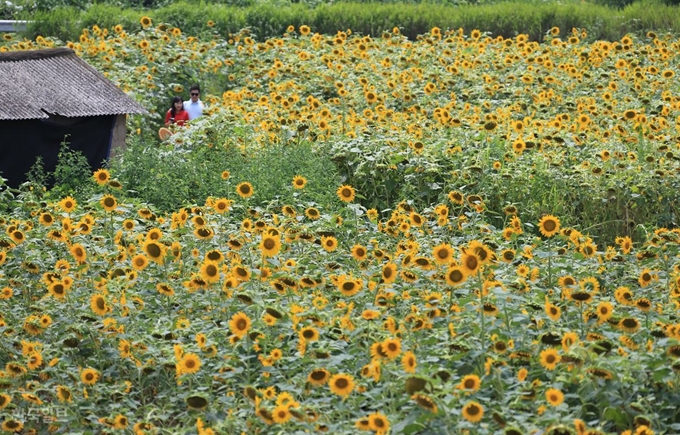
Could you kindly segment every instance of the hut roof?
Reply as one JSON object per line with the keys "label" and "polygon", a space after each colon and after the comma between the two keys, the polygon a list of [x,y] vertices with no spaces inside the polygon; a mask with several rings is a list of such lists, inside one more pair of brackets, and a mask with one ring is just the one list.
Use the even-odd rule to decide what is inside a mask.
{"label": "hut roof", "polygon": [[8,52],[0,52],[0,100],[0,120],[15,120],[48,118],[50,114],[66,117],[77,117],[125,114],[145,114],[149,112],[133,100],[95,69],[77,56],[73,50],[66,48]]}

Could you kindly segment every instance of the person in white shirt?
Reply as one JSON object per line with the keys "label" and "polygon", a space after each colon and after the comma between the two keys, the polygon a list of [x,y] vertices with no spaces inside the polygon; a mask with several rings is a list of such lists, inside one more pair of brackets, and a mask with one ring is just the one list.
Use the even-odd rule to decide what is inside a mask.
{"label": "person in white shirt", "polygon": [[192,120],[201,116],[204,108],[204,105],[202,101],[200,101],[200,89],[198,85],[193,85],[190,89],[190,100],[183,102],[184,110],[188,112],[189,120]]}

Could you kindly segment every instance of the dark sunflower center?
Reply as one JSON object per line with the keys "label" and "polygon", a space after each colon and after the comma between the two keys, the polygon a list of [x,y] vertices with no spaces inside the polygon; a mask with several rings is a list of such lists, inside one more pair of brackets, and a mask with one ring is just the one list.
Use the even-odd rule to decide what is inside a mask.
{"label": "dark sunflower center", "polygon": [[450,280],[454,282],[458,282],[462,280],[463,279],[463,275],[461,271],[457,270],[454,270],[450,272],[449,275]]}
{"label": "dark sunflower center", "polygon": [[162,252],[160,248],[157,244],[151,244],[147,246],[147,251],[150,256],[155,258],[161,256],[161,252]]}
{"label": "dark sunflower center", "polygon": [[478,261],[476,257],[472,256],[468,256],[466,259],[465,263],[468,268],[469,269],[474,270],[476,269],[478,265]]}

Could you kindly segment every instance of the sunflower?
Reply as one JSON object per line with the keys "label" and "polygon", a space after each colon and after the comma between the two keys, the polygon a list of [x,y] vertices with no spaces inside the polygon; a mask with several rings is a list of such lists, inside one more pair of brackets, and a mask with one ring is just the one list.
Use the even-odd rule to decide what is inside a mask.
{"label": "sunflower", "polygon": [[41,213],[39,217],[39,221],[42,225],[47,227],[52,225],[54,222],[54,218],[50,213],[46,212],[45,213]]}
{"label": "sunflower", "polygon": [[321,239],[321,245],[325,251],[330,252],[332,252],[336,250],[338,246],[338,242],[336,238],[333,236],[322,236]]}
{"label": "sunflower", "polygon": [[418,393],[411,395],[411,400],[415,401],[418,406],[430,412],[435,414],[438,412],[438,408],[436,404],[433,399],[426,395]]}
{"label": "sunflower", "polygon": [[166,246],[152,239],[145,242],[142,248],[144,252],[150,260],[158,264],[163,265],[167,250]]}
{"label": "sunflower", "polygon": [[9,287],[5,287],[0,290],[0,300],[7,299],[11,298],[13,294],[13,289]]}
{"label": "sunflower", "polygon": [[640,322],[636,319],[632,317],[627,317],[620,320],[618,324],[618,327],[628,333],[633,333],[637,331],[640,327]]}
{"label": "sunflower", "polygon": [[82,382],[87,385],[93,385],[97,383],[100,377],[100,373],[96,369],[90,368],[85,368],[81,373],[80,377]]}
{"label": "sunflower", "polygon": [[303,189],[306,185],[308,180],[304,177],[299,175],[295,175],[293,179],[292,184],[295,189]]}
{"label": "sunflower", "polygon": [[655,275],[650,269],[646,268],[641,271],[641,272],[638,279],[638,283],[639,283],[641,287],[645,287],[651,283],[655,278]]}
{"label": "sunflower", "polygon": [[225,198],[219,198],[213,202],[212,207],[218,214],[222,214],[229,211],[232,205],[232,201]]}
{"label": "sunflower", "polygon": [[149,262],[148,258],[143,254],[138,254],[133,257],[131,261],[132,265],[133,268],[138,271],[142,271],[143,270],[148,266]]}
{"label": "sunflower", "polygon": [[330,374],[327,369],[318,368],[313,370],[307,375],[307,380],[310,384],[320,386],[324,385],[329,381]]}
{"label": "sunflower", "polygon": [[540,356],[540,363],[545,369],[550,371],[554,370],[559,362],[560,362],[561,358],[555,349],[550,348],[545,350],[541,351]]}
{"label": "sunflower", "polygon": [[212,229],[205,227],[201,227],[203,228],[196,228],[194,231],[194,235],[198,238],[202,240],[210,240],[214,235],[214,233]]}
{"label": "sunflower", "polygon": [[302,36],[304,36],[308,35],[311,31],[310,27],[306,25],[302,25],[299,27],[299,31]]}
{"label": "sunflower", "polygon": [[317,329],[313,327],[309,326],[301,329],[298,333],[299,336],[301,340],[303,340],[307,342],[313,342],[318,340],[319,338],[319,333]]}
{"label": "sunflower", "polygon": [[5,408],[11,403],[12,399],[13,398],[9,395],[4,393],[1,393],[0,396],[0,410],[4,409]]}
{"label": "sunflower", "polygon": [[481,385],[481,381],[479,377],[475,374],[471,374],[463,377],[458,386],[458,389],[464,390],[470,392],[478,391]]}
{"label": "sunflower", "polygon": [[610,302],[603,301],[598,304],[596,309],[596,313],[598,317],[598,323],[603,323],[609,320],[612,316],[614,307]]}
{"label": "sunflower", "polygon": [[442,265],[450,264],[453,258],[454,251],[452,247],[447,243],[443,243],[434,247],[432,251],[432,255],[436,263]]}
{"label": "sunflower", "polygon": [[14,230],[8,233],[10,237],[17,245],[22,243],[25,241],[26,237],[22,231],[18,229],[14,229]]}
{"label": "sunflower", "polygon": [[546,300],[546,303],[544,308],[546,313],[551,320],[555,322],[559,320],[561,315],[561,308],[551,303]]}
{"label": "sunflower", "polygon": [[179,374],[192,374],[198,372],[202,364],[200,359],[197,354],[191,353],[185,353],[179,361],[177,365]]}
{"label": "sunflower", "polygon": [[381,348],[383,352],[387,358],[392,359],[398,357],[401,352],[401,340],[398,338],[389,338],[384,340],[381,344]]}
{"label": "sunflower", "polygon": [[520,382],[524,382],[526,379],[528,374],[528,370],[524,367],[520,369],[517,374],[517,378]]}
{"label": "sunflower", "polygon": [[205,219],[202,215],[196,215],[191,218],[191,221],[195,227],[200,228],[204,228],[207,224],[207,223]]}
{"label": "sunflower", "polygon": [[21,376],[27,373],[27,370],[23,365],[15,363],[7,363],[5,367],[5,370],[10,377],[16,377]]}
{"label": "sunflower", "polygon": [[539,220],[539,231],[543,236],[547,237],[551,237],[558,233],[560,229],[560,219],[552,215],[546,215]]}
{"label": "sunflower", "polygon": [[206,260],[202,265],[200,269],[200,275],[203,280],[209,284],[218,282],[220,278],[220,269],[218,263],[208,260]]}
{"label": "sunflower", "polygon": [[514,261],[515,257],[515,250],[511,249],[506,249],[500,252],[500,258],[503,262],[507,263],[511,263]]}
{"label": "sunflower", "polygon": [[558,389],[554,388],[550,388],[545,392],[546,399],[551,406],[556,407],[563,403],[564,399],[564,394]]}
{"label": "sunflower", "polygon": [[407,373],[414,373],[417,365],[417,360],[415,355],[412,351],[408,351],[403,354],[401,361],[403,369]]}
{"label": "sunflower", "polygon": [[230,332],[239,338],[243,338],[248,332],[250,328],[252,323],[250,318],[243,312],[238,313],[233,315],[229,323]]}
{"label": "sunflower", "polygon": [[593,296],[592,294],[586,291],[578,291],[570,294],[570,299],[579,303],[588,303],[592,300]]}
{"label": "sunflower", "polygon": [[42,355],[38,352],[32,352],[28,357],[27,366],[30,370],[34,370],[42,366],[43,362]]}
{"label": "sunflower", "polygon": [[414,211],[410,213],[409,220],[410,224],[415,227],[420,227],[424,224],[425,220],[420,214]]}
{"label": "sunflower", "polygon": [[351,250],[351,254],[354,259],[358,261],[362,261],[366,259],[367,257],[367,250],[365,246],[358,244],[357,244],[353,246]]}
{"label": "sunflower", "polygon": [[61,208],[64,212],[69,213],[76,209],[77,204],[76,200],[70,196],[65,197],[67,198],[62,199],[59,203],[60,208]]}
{"label": "sunflower", "polygon": [[650,311],[652,307],[652,305],[651,301],[647,298],[639,298],[634,301],[634,303],[635,307],[642,311],[646,313]]}
{"label": "sunflower", "polygon": [[376,412],[368,416],[369,426],[372,430],[380,434],[384,434],[388,432],[390,427],[389,421],[385,415],[379,412]]}
{"label": "sunflower", "polygon": [[470,422],[475,423],[479,422],[483,417],[484,412],[484,408],[478,403],[474,401],[471,401],[464,405],[462,411],[462,415],[466,420]]}
{"label": "sunflower", "polygon": [[615,289],[615,297],[617,301],[621,304],[625,305],[629,305],[629,306],[634,304],[632,291],[628,287],[622,286]]}
{"label": "sunflower", "polygon": [[624,236],[626,237],[617,237],[615,241],[621,248],[623,254],[628,254],[630,253],[632,249],[633,243],[632,239],[628,236]]}
{"label": "sunflower", "polygon": [[205,259],[210,261],[214,261],[215,262],[220,263],[224,261],[224,256],[220,250],[216,249],[215,249],[208,251],[205,255]]}
{"label": "sunflower", "polygon": [[362,431],[369,431],[371,430],[370,425],[368,418],[369,417],[362,417],[357,420],[354,425],[355,427],[356,428]]}
{"label": "sunflower", "polygon": [[128,427],[129,422],[127,417],[121,414],[118,414],[114,419],[114,429],[124,429]]}
{"label": "sunflower", "polygon": [[348,203],[353,201],[356,195],[355,189],[351,186],[347,185],[342,185],[336,190],[337,195],[341,201],[346,202]]}
{"label": "sunflower", "polygon": [[250,271],[246,266],[241,265],[237,265],[232,268],[231,275],[235,277],[238,281],[242,282],[246,282],[250,280],[251,276],[252,275]]}
{"label": "sunflower", "polygon": [[279,424],[283,424],[287,422],[292,418],[292,414],[290,410],[289,406],[283,405],[279,405],[275,407],[272,413],[272,418],[275,423]]}
{"label": "sunflower", "polygon": [[281,248],[281,243],[280,236],[276,236],[268,234],[264,234],[262,238],[261,242],[259,246],[263,256],[268,257],[272,257],[276,256],[279,252]]}
{"label": "sunflower", "polygon": [[462,254],[461,260],[461,266],[467,276],[472,275],[479,271],[482,264],[481,259],[474,253],[469,251]]}
{"label": "sunflower", "polygon": [[462,205],[464,202],[465,198],[463,194],[461,192],[457,191],[450,191],[447,196],[450,201],[454,204]]}
{"label": "sunflower", "polygon": [[147,16],[143,16],[140,20],[140,23],[144,29],[152,25],[152,19]]}
{"label": "sunflower", "polygon": [[350,297],[358,293],[362,288],[362,281],[359,279],[355,279],[351,277],[345,277],[339,281],[336,285],[341,293],[345,296]]}
{"label": "sunflower", "polygon": [[590,240],[588,240],[580,245],[578,249],[578,253],[579,251],[583,256],[587,258],[591,258],[594,257],[597,251],[597,246]]}
{"label": "sunflower", "polygon": [[238,195],[242,198],[248,198],[252,196],[254,192],[252,184],[248,182],[241,182],[243,183],[239,183],[236,187],[236,191]]}
{"label": "sunflower", "polygon": [[352,376],[348,374],[344,374],[340,373],[335,375],[330,378],[329,384],[331,391],[335,394],[343,397],[347,397],[353,390],[355,385],[354,380]]}
{"label": "sunflower", "polygon": [[99,316],[103,316],[107,314],[109,308],[103,296],[99,294],[96,294],[91,297],[90,306],[93,312]]}
{"label": "sunflower", "polygon": [[20,432],[23,428],[24,427],[23,423],[17,420],[9,419],[8,419],[3,422],[1,427],[3,431],[12,432]]}
{"label": "sunflower", "polygon": [[106,185],[110,179],[110,174],[108,170],[104,169],[100,169],[96,171],[95,171],[93,175],[93,178],[96,183],[101,186]]}
{"label": "sunflower", "polygon": [[397,276],[397,266],[394,262],[389,262],[383,266],[381,275],[383,283],[387,284],[391,284],[396,280]]}
{"label": "sunflower", "polygon": [[561,340],[561,344],[564,351],[566,351],[572,346],[578,342],[578,336],[576,333],[572,332],[566,332],[563,336]]}
{"label": "sunflower", "polygon": [[100,203],[104,209],[105,211],[109,212],[114,211],[117,207],[117,203],[116,198],[109,194],[106,194],[101,198]]}
{"label": "sunflower", "polygon": [[463,267],[459,266],[455,266],[448,269],[445,275],[445,279],[447,284],[451,286],[455,286],[460,284],[466,281],[468,277],[468,273]]}

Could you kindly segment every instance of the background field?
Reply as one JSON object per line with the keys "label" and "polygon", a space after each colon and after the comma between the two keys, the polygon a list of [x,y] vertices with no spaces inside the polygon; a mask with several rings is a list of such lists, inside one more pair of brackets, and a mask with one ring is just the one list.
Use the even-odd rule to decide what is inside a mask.
{"label": "background field", "polygon": [[[66,147],[58,170],[48,174],[37,165],[24,187],[0,190],[0,416],[2,431],[32,433],[331,433],[610,434],[677,433],[680,429],[679,231],[677,221],[680,126],[680,91],[676,75],[680,42],[667,25],[620,27],[635,12],[672,22],[676,7],[635,3],[620,11],[593,4],[502,4],[467,6],[409,4],[249,5],[235,9],[204,3],[177,3],[146,11],[99,4],[81,12],[57,10],[25,35],[6,35],[0,43],[2,51],[69,46],[153,114],[128,119],[128,150],[97,173]],[[171,99],[200,82],[206,114],[162,143],[155,135]],[[599,17],[591,28],[543,20],[557,9],[556,20]],[[521,27],[519,13],[536,27]],[[241,30],[242,17],[257,25]]]}

